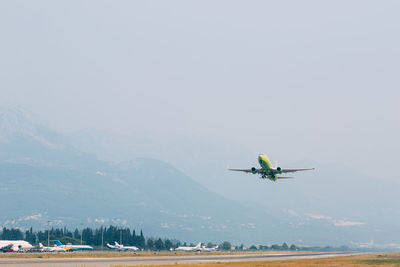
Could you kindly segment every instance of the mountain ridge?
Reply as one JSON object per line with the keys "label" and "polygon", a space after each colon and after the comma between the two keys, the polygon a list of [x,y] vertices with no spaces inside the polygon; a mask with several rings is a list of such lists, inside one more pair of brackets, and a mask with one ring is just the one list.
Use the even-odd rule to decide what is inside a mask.
{"label": "mountain ridge", "polygon": [[[255,176],[228,173],[213,164],[198,163],[198,158],[206,157],[205,152],[190,156],[182,164],[192,159],[196,161],[189,169],[191,173],[200,173],[225,184],[226,191],[232,190],[230,183],[241,182],[238,198],[233,200],[214,192],[164,160],[142,157],[120,162],[107,162],[88,152],[83,152],[69,142],[67,137],[28,120],[28,131],[17,123],[7,139],[0,139],[0,197],[11,200],[0,215],[0,226],[36,227],[43,230],[49,220],[60,226],[76,227],[80,225],[118,224],[142,229],[152,235],[170,237],[192,242],[199,240],[219,242],[225,240],[242,243],[280,243],[284,241],[301,245],[335,245],[352,244],[374,240],[380,243],[395,242],[395,234],[399,229],[392,221],[400,216],[397,209],[388,204],[396,201],[396,187],[386,183],[375,185],[374,181],[341,166],[317,165],[315,173],[296,175],[297,179],[275,182],[260,180]],[[388,191],[383,199],[374,198],[375,190]],[[223,153],[215,156],[211,154],[207,161],[212,162],[224,157]],[[54,142],[57,146],[49,146],[45,144]],[[184,149],[190,153],[190,145]],[[0,118],[0,130],[3,122]]]}
{"label": "mountain ridge", "polygon": [[[57,140],[64,140],[50,130],[31,124],[31,130],[27,135],[23,127],[18,127],[13,136],[6,141],[0,142],[1,155],[0,172],[2,187],[0,194],[3,199],[18,199],[9,203],[0,218],[4,225],[26,225],[36,223],[36,227],[42,227],[46,220],[56,221],[65,225],[72,226],[83,223],[89,224],[101,221],[118,221],[136,225],[148,232],[164,236],[172,236],[186,240],[191,238],[194,242],[200,235],[209,240],[222,241],[227,234],[233,240],[246,240],[246,234],[240,230],[247,228],[251,230],[256,221],[264,218],[250,208],[231,200],[226,199],[210,191],[167,163],[156,159],[141,158],[121,163],[110,163],[99,160],[95,157],[67,146],[66,142],[60,147],[48,147],[42,140],[47,140],[48,133]],[[34,220],[21,220],[19,219],[41,214]],[[41,139],[32,136],[31,131],[39,136],[44,129],[45,133]]]}

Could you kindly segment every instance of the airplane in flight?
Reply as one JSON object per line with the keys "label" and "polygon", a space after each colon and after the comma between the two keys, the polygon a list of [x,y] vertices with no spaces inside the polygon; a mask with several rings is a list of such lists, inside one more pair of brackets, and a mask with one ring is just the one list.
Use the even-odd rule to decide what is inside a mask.
{"label": "airplane in flight", "polygon": [[29,242],[22,240],[0,240],[0,251],[7,252],[25,252],[33,248],[33,247]]}
{"label": "airplane in flight", "polygon": [[256,169],[258,168],[253,167],[250,169],[229,169],[227,170],[233,171],[237,171],[255,174],[260,174],[262,179],[266,179],[267,178],[272,181],[276,181],[277,179],[281,179],[294,178],[292,177],[282,176],[278,176],[281,174],[290,173],[300,171],[314,170],[316,168],[311,168],[289,169],[284,169],[280,167],[277,166],[273,167],[267,156],[264,154],[259,154],[258,159],[261,168]]}
{"label": "airplane in flight", "polygon": [[196,251],[197,252],[202,250],[201,243],[196,244],[198,245],[191,247],[193,246],[180,246],[175,249],[175,251],[179,251],[192,252]]}
{"label": "airplane in flight", "polygon": [[55,245],[60,248],[63,248],[67,250],[75,251],[86,250],[93,250],[93,247],[92,247],[88,245],[75,245],[69,244],[65,245],[63,244],[58,240],[54,240]]}
{"label": "airplane in flight", "polygon": [[68,250],[65,248],[56,246],[50,247],[45,246],[41,243],[39,243],[39,245],[40,251],[45,252],[65,252]]}
{"label": "airplane in flight", "polygon": [[106,244],[108,248],[117,250],[118,251],[137,251],[140,249],[135,246],[127,246],[121,245],[115,241],[115,245],[111,245],[108,243]]}

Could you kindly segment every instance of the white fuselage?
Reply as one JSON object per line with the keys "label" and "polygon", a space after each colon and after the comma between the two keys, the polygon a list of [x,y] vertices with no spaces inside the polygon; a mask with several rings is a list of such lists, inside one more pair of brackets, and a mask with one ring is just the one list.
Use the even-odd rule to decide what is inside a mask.
{"label": "white fuselage", "polygon": [[30,250],[33,246],[28,242],[23,240],[0,240],[0,249],[3,247],[10,246],[8,245],[12,244],[11,249],[14,252],[22,252]]}
{"label": "white fuselage", "polygon": [[68,250],[66,249],[61,247],[55,246],[51,247],[43,246],[43,244],[41,243],[39,243],[40,250],[43,252],[65,252]]}
{"label": "white fuselage", "polygon": [[138,251],[139,249],[137,247],[133,246],[125,246],[121,245],[118,249],[118,250],[125,251]]}
{"label": "white fuselage", "polygon": [[78,250],[93,250],[93,247],[92,247],[88,245],[72,245],[66,244],[68,245],[57,246],[63,248],[67,250],[75,251]]}
{"label": "white fuselage", "polygon": [[201,243],[199,243],[199,244],[193,247],[187,246],[181,246],[175,249],[177,251],[183,251],[190,252],[197,251],[201,251]]}
{"label": "white fuselage", "polygon": [[107,247],[110,247],[108,248],[113,249],[119,251],[137,251],[140,249],[135,246],[127,246],[121,245],[116,242],[115,241],[115,245],[111,245],[107,243]]}
{"label": "white fuselage", "polygon": [[202,252],[207,252],[216,251],[218,248],[218,246],[217,246],[210,248],[205,247],[207,246],[202,246],[201,249]]}

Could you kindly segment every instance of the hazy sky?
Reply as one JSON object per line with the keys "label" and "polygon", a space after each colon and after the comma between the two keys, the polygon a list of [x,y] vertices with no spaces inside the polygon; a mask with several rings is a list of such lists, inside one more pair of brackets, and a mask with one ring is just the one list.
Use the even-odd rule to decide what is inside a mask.
{"label": "hazy sky", "polygon": [[286,155],[296,158],[317,161],[342,162],[375,175],[380,173],[389,178],[398,178],[396,171],[400,149],[399,99],[400,71],[400,1],[0,1],[0,106],[20,106],[32,111],[55,128],[65,131],[93,128],[119,133],[141,131],[195,134],[200,136],[226,139],[257,153],[266,152],[278,159]]}

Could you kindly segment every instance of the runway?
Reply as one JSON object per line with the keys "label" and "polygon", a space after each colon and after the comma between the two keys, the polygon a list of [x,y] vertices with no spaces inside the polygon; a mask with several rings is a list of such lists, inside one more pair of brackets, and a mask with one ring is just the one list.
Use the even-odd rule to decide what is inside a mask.
{"label": "runway", "polygon": [[305,253],[295,253],[273,254],[252,254],[218,255],[180,256],[163,256],[141,257],[89,258],[7,258],[0,259],[0,266],[21,266],[25,267],[29,266],[36,267],[51,267],[56,266],[67,267],[80,266],[91,267],[98,266],[100,267],[116,265],[145,265],[168,264],[173,264],[177,263],[184,264],[214,262],[236,262],[259,261],[273,261],[284,260],[307,259],[356,255],[360,253],[344,252],[309,252]]}

